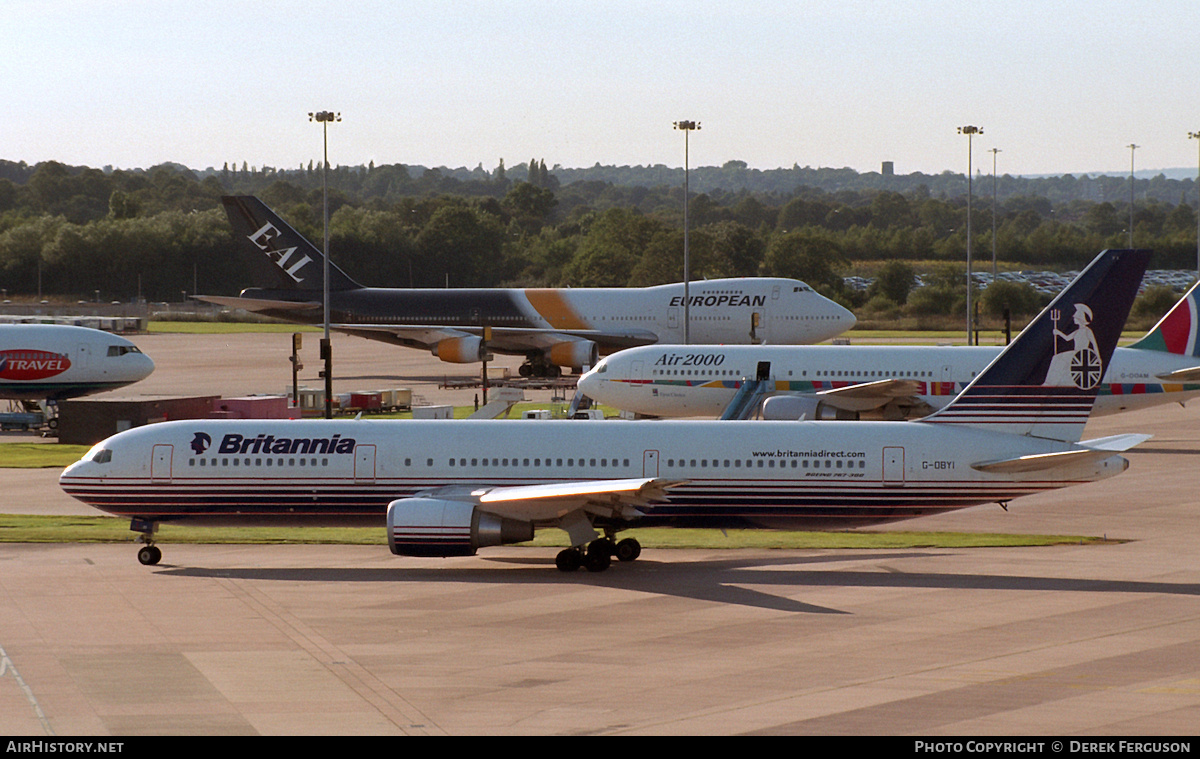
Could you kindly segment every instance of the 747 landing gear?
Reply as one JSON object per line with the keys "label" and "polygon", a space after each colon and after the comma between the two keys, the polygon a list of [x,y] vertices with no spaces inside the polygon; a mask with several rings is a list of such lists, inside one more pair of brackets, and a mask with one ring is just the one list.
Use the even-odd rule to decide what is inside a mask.
{"label": "747 landing gear", "polygon": [[520,376],[526,378],[550,378],[552,379],[560,377],[562,373],[562,369],[555,364],[549,362],[540,356],[536,356],[527,359],[518,369]]}
{"label": "747 landing gear", "polygon": [[565,549],[556,556],[556,566],[563,572],[575,572],[582,566],[592,572],[601,572],[609,567],[614,556],[622,562],[634,561],[640,556],[641,548],[640,544],[635,538],[628,538],[617,542],[611,536],[592,541],[586,548],[578,546]]}
{"label": "747 landing gear", "polygon": [[140,563],[147,566],[157,565],[161,559],[161,551],[154,543],[153,536],[157,529],[157,523],[152,521],[133,518],[129,529],[141,533],[135,541],[144,545],[138,550],[137,557]]}

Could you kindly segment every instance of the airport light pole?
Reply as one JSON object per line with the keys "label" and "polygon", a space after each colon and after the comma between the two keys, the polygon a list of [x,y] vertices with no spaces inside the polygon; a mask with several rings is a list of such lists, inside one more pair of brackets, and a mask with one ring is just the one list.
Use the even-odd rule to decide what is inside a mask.
{"label": "airport light pole", "polygon": [[332,355],[330,334],[329,271],[330,264],[329,247],[329,221],[327,179],[328,164],[327,127],[330,122],[341,122],[340,113],[322,111],[308,114],[310,121],[321,122],[323,130],[323,148],[324,152],[322,169],[324,242],[323,257],[323,310],[324,332],[321,344],[321,357],[324,361],[325,419],[332,419]]}
{"label": "airport light pole", "polygon": [[997,154],[1002,151],[997,148],[993,148],[989,151],[993,153],[993,178],[992,220],[993,224],[992,247],[992,284],[995,283],[997,276],[997,174]]}
{"label": "airport light pole", "polygon": [[972,144],[973,136],[977,134],[983,135],[983,128],[971,125],[958,127],[958,133],[968,135],[968,170],[967,174],[968,184],[967,229],[966,251],[967,257],[967,270],[966,274],[967,292],[966,298],[967,312],[967,331],[968,345],[972,345],[973,325],[972,302],[972,198],[973,194],[972,181]]}
{"label": "airport light pole", "polygon": [[1135,144],[1131,144],[1127,146],[1131,151],[1130,188],[1129,232],[1129,248],[1133,249],[1134,217],[1134,196],[1135,192],[1134,177],[1134,155],[1137,148],[1142,147]]}
{"label": "airport light pole", "polygon": [[[1197,214],[1197,279],[1200,280],[1200,199],[1198,199]],[[1200,132],[1188,132],[1189,139],[1195,139],[1200,140]],[[1198,163],[1198,172],[1197,183],[1198,191],[1200,191],[1200,163]]]}
{"label": "airport light pole", "polygon": [[689,289],[690,277],[689,246],[689,220],[688,216],[689,196],[689,138],[690,132],[701,128],[699,122],[691,121],[677,121],[673,123],[675,129],[685,131],[685,173],[684,196],[684,262],[683,267],[684,289],[684,344],[690,344],[690,293]]}

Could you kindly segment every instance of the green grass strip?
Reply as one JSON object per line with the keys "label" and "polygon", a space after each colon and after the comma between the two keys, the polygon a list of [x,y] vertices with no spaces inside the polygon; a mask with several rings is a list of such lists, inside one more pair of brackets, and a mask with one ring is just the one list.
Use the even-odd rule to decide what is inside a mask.
{"label": "green grass strip", "polygon": [[5,442],[0,445],[0,468],[63,468],[79,460],[91,447],[84,445],[67,445],[51,443],[29,443]]}
{"label": "green grass strip", "polygon": [[[896,532],[795,532],[789,531],[644,528],[622,532],[620,537],[636,537],[644,548],[746,549],[882,549],[1014,547],[1111,544],[1123,541],[1095,537],[1059,535],[1016,535],[988,533]],[[385,527],[373,528],[325,528],[313,527],[227,528],[168,524],[162,524],[156,538],[164,543],[193,544],[313,544],[386,545]],[[106,516],[52,516],[0,514],[0,543],[112,543],[131,542],[136,535],[130,531],[128,519]],[[567,536],[561,530],[542,530],[533,541],[524,545],[543,547],[567,547]]]}

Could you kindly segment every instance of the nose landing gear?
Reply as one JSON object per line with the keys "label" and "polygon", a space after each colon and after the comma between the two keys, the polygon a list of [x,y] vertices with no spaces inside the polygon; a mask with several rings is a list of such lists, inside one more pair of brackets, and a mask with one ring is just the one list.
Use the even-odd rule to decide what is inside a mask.
{"label": "nose landing gear", "polygon": [[130,530],[140,533],[135,542],[143,544],[137,554],[138,561],[143,565],[152,566],[158,564],[162,556],[161,550],[154,543],[153,536],[159,526],[153,521],[134,518],[131,521]]}

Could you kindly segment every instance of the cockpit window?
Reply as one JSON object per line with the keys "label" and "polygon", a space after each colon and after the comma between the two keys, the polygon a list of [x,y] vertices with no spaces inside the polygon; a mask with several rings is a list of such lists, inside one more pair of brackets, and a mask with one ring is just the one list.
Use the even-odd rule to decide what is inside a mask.
{"label": "cockpit window", "polygon": [[132,353],[138,353],[142,352],[135,346],[131,345],[110,345],[107,350],[107,357],[116,357]]}
{"label": "cockpit window", "polygon": [[84,456],[84,459],[98,464],[106,464],[111,462],[112,456],[112,450],[104,447],[103,444],[97,444],[90,449],[88,453]]}

